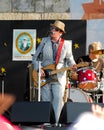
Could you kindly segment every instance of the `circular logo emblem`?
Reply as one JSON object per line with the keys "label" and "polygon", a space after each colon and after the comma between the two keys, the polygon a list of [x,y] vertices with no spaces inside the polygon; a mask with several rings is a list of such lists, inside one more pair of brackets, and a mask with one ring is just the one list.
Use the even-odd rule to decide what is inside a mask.
{"label": "circular logo emblem", "polygon": [[30,52],[31,48],[32,50],[33,45],[33,41],[34,41],[32,37],[29,33],[25,32],[23,32],[19,34],[16,39],[16,48],[20,53],[25,54],[29,52]]}

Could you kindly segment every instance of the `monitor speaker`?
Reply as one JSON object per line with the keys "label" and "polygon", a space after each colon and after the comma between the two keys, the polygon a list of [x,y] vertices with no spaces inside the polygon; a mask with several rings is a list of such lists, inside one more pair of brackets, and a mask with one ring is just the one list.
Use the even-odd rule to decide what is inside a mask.
{"label": "monitor speaker", "polygon": [[[86,103],[72,102],[69,102],[65,103],[65,104],[63,108],[61,113],[59,122],[63,124],[72,123],[76,120],[79,115],[85,112],[91,112],[91,107],[92,103]],[[104,107],[104,104],[102,103],[95,103],[97,104]]]}
{"label": "monitor speaker", "polygon": [[55,122],[55,118],[54,113],[52,106],[50,102],[39,102],[35,101],[37,102],[18,102],[14,103],[11,109],[11,121],[15,123],[32,123],[36,124],[35,123],[37,124],[40,123],[38,124],[43,123],[49,123],[49,122],[53,123]]}

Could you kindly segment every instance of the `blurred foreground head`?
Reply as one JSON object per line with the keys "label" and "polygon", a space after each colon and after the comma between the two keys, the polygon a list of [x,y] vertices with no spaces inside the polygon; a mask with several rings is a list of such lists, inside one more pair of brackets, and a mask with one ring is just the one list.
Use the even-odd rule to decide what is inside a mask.
{"label": "blurred foreground head", "polygon": [[2,114],[10,108],[15,101],[15,99],[16,99],[14,95],[8,94],[0,94],[0,114]]}
{"label": "blurred foreground head", "polygon": [[89,112],[86,112],[82,114],[76,119],[75,123],[74,123],[66,130],[104,130],[104,120],[96,116]]}

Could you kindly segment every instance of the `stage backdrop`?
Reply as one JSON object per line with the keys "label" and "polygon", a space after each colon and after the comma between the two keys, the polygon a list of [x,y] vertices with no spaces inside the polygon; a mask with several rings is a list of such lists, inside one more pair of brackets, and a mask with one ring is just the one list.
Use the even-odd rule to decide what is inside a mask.
{"label": "stage backdrop", "polygon": [[[39,43],[40,45],[41,38],[49,35],[49,31],[50,23],[52,23],[55,21],[51,20],[34,20],[30,21],[30,20],[21,21],[17,20],[19,21],[0,21],[0,71],[2,67],[3,68],[4,68],[6,72],[6,76],[4,78],[0,77],[0,89],[1,93],[2,91],[3,86],[2,81],[4,81],[4,86],[5,90],[4,91],[8,93],[12,93],[16,95],[17,99],[17,101],[22,101],[26,99],[26,97],[28,97],[27,100],[29,99],[29,76],[28,71],[29,73],[28,64],[32,62],[30,61],[14,61],[12,60],[13,48],[13,30],[16,29],[36,29],[36,44],[37,48]],[[65,22],[66,26],[65,31],[66,29],[66,33],[63,37],[68,40],[72,40],[73,41],[73,45],[72,47],[75,60],[80,56],[85,55],[86,49],[86,21],[82,20],[66,20],[62,21]]]}

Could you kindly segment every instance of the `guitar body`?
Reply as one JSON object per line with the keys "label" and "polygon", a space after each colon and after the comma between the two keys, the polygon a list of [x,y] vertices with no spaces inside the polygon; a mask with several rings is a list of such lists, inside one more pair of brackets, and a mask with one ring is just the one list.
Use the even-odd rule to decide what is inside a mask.
{"label": "guitar body", "polygon": [[[41,78],[41,82],[40,85],[41,87],[45,85],[51,81],[54,81],[56,79],[52,78],[53,77],[49,75],[50,72],[56,69],[55,65],[53,64],[49,64],[51,65],[46,66],[43,68],[45,72],[46,76]],[[33,74],[34,86],[37,87],[38,87],[38,72],[35,70],[33,70]]]}

